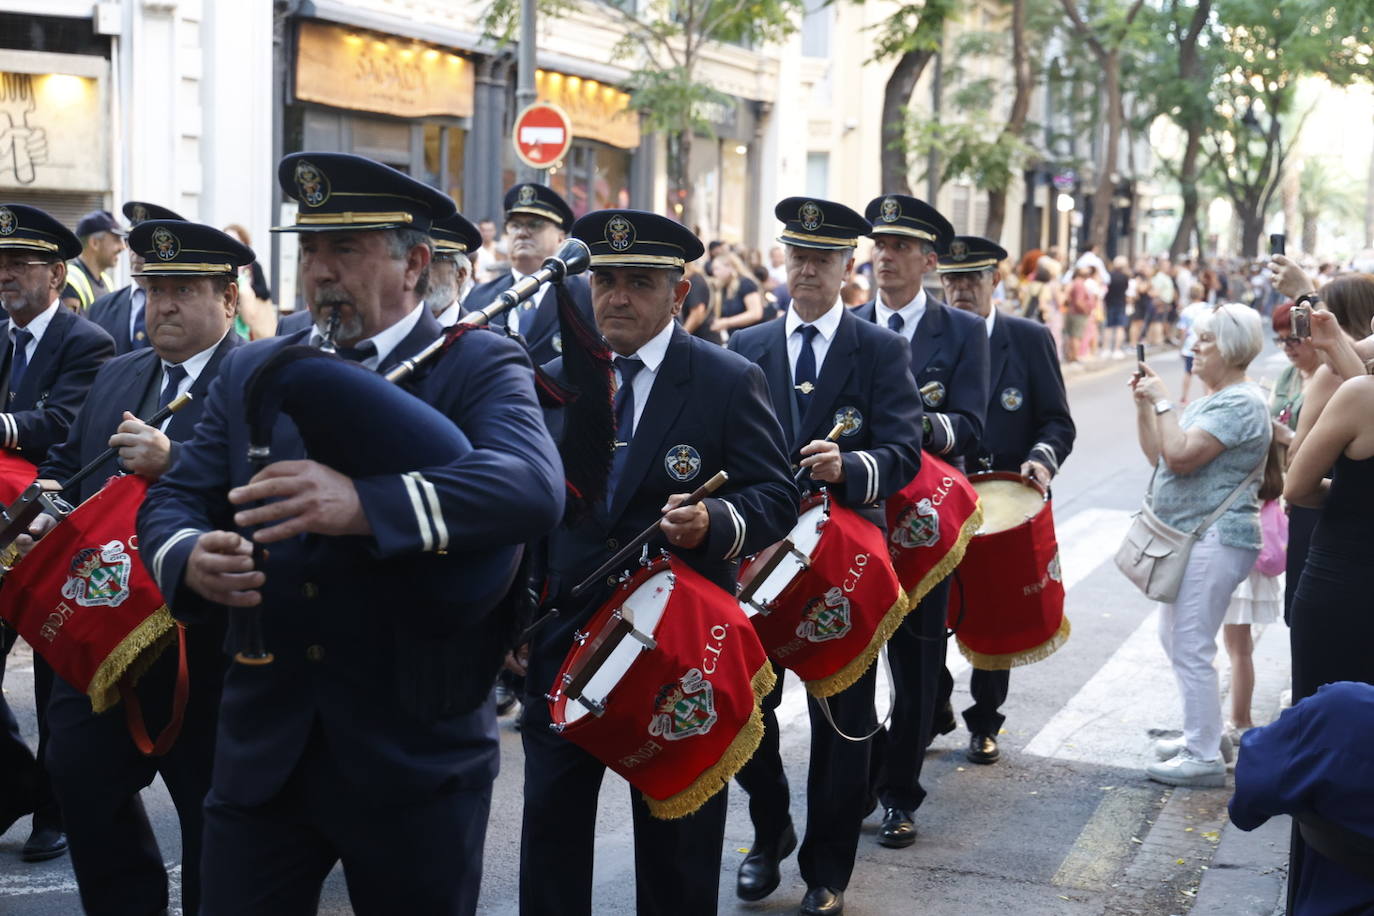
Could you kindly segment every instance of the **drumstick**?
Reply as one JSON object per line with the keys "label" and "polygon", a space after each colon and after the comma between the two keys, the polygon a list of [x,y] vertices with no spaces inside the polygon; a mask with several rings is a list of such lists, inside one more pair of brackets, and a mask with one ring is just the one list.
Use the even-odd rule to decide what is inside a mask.
{"label": "drumstick", "polygon": [[[577,597],[593,587],[606,576],[623,568],[627,560],[654,536],[660,529],[661,520],[654,522],[574,588],[571,593],[573,597]],[[725,484],[729,480],[728,475],[723,469],[699,487],[675,508],[679,508],[695,505]]]}
{"label": "drumstick", "polygon": [[[832,442],[837,441],[846,429],[848,424],[843,420],[836,423],[827,435],[824,441]],[[797,470],[794,476],[794,484],[800,486],[811,468],[802,467]]]}

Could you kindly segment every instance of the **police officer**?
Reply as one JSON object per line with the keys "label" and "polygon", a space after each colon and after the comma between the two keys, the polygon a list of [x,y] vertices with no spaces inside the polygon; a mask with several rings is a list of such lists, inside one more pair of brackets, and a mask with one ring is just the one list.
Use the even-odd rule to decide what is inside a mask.
{"label": "police officer", "polygon": [[76,233],[83,247],[78,256],[70,261],[66,286],[61,296],[65,307],[82,314],[99,298],[107,294],[112,283],[109,271],[114,267],[123,248],[125,231],[107,210],[87,213],[77,224]]}
{"label": "police officer", "polygon": [[461,314],[461,304],[471,288],[472,264],[469,257],[481,246],[481,236],[478,228],[458,212],[450,217],[434,222],[430,231],[435,251],[430,267],[429,286],[424,300],[442,327],[449,327],[456,323]]}
{"label": "police officer", "polygon": [[[572,210],[558,193],[544,185],[530,183],[514,185],[504,194],[505,230],[508,241],[511,270],[500,278],[474,287],[463,304],[464,313],[483,308],[517,281],[536,272],[547,258],[555,254],[572,226],[574,218]],[[547,287],[509,314],[507,327],[522,337],[534,363],[542,365],[556,358],[562,347],[555,294]],[[588,326],[593,322],[589,286],[581,276],[571,276],[564,281],[563,288],[583,312]]]}
{"label": "police officer", "polygon": [[[261,666],[232,664],[224,683],[212,789],[206,801],[202,897],[205,913],[311,912],[331,866],[341,860],[357,912],[475,912],[486,823],[499,754],[495,717],[486,694],[506,647],[487,657],[507,622],[497,613],[477,617],[461,581],[471,551],[541,538],[561,516],[563,483],[558,456],[540,416],[527,357],[518,345],[495,333],[468,333],[410,384],[412,393],[448,417],[465,435],[473,450],[445,464],[352,478],[306,456],[297,428],[283,416],[272,427],[273,464],[254,474],[243,397],[250,377],[269,358],[318,334],[301,332],[244,346],[227,357],[194,436],[146,498],[139,515],[141,550],[174,615],[192,621],[232,608],[261,607],[262,639],[276,660]],[[349,154],[305,152],[287,155],[277,171],[283,190],[301,204],[290,231],[302,233],[300,279],[306,302],[323,323],[337,313],[339,354],[380,372],[417,353],[441,332],[419,294],[431,257],[430,224],[455,212],[450,198],[384,165]],[[360,456],[370,447],[367,406],[320,403],[320,412],[336,410],[341,449]],[[256,560],[245,531],[268,550]],[[230,636],[243,638],[242,617],[233,616]],[[428,586],[450,580],[441,601]]]}
{"label": "police officer", "polygon": [[[138,794],[160,773],[180,818],[182,909],[193,915],[199,908],[202,808],[209,787],[221,683],[224,674],[223,621],[186,628],[189,688],[182,728],[170,750],[161,757],[144,756],[135,745],[119,711],[96,715],[85,692],[56,678],[48,711],[50,735],[47,761],[62,808],[83,908],[88,914],[157,913],[168,907],[168,884],[163,860]],[[252,250],[214,228],[182,221],[144,221],[129,234],[130,251],[140,253],[142,278],[147,288],[147,333],[152,345],[113,359],[102,366],[65,442],[52,450],[39,472],[42,477],[65,480],[113,445],[120,451],[65,498],[75,504],[91,497],[121,468],[154,481],[162,476],[204,412],[204,399],[227,354],[244,341],[230,332],[237,305],[237,270],[255,259]],[[150,730],[170,720],[177,670],[177,651],[168,650],[139,680],[137,690]],[[189,391],[193,400],[157,429],[141,421]],[[35,534],[52,528],[52,517],[41,515]]]}
{"label": "police officer", "polygon": [[[857,308],[856,315],[902,334],[910,343],[910,365],[926,409],[926,449],[960,468],[982,435],[988,386],[988,351],[986,337],[978,321],[927,295],[922,279],[937,267],[937,254],[945,249],[954,235],[952,226],[934,207],[914,197],[892,194],[870,200],[864,214],[873,223],[873,273],[878,292],[873,301]],[[890,640],[888,652],[896,699],[889,728],[874,741],[874,788],[885,811],[877,842],[887,847],[902,848],[915,842],[914,812],[927,794],[919,783],[925,750],[936,731],[946,733],[954,729],[953,714],[937,702],[945,658],[944,628],[949,591],[948,579],[931,589]]]}
{"label": "police officer", "polygon": [[[1032,478],[1047,488],[1072,448],[1076,434],[1052,337],[1045,325],[999,312],[992,304],[992,293],[997,283],[996,266],[1009,255],[1002,247],[982,237],[957,236],[939,261],[939,274],[950,305],[982,319],[990,347],[991,365],[991,392],[987,407],[985,429],[977,450],[974,470],[1014,471]],[[993,764],[1000,758],[997,737],[1005,718],[998,710],[1007,697],[1010,671],[973,668],[970,685],[974,704],[962,714],[971,736],[967,756],[972,763]]]}
{"label": "police officer", "polygon": [[[146,299],[145,280],[142,274],[143,258],[131,245],[129,254],[133,275],[132,283],[96,299],[86,313],[86,317],[106,330],[114,340],[117,356],[133,350],[150,346],[147,333],[145,310]],[[185,220],[182,216],[167,208],[145,201],[130,201],[125,203],[122,212],[133,228],[148,220]]]}
{"label": "police officer", "polygon": [[[763,373],[748,361],[689,335],[674,321],[690,285],[683,278],[683,265],[701,256],[702,243],[680,224],[656,214],[631,210],[594,211],[576,222],[572,233],[591,247],[591,292],[597,325],[615,355],[617,443],[606,501],[581,522],[563,524],[549,539],[549,604],[562,612],[556,621],[537,630],[530,647],[522,738],[525,752],[525,801],[521,850],[520,909],[527,916],[590,913],[597,800],[605,765],[552,730],[545,697],[571,647],[574,632],[583,627],[611,593],[602,586],[575,600],[569,591],[626,542],[657,520],[662,532],[649,543],[652,551],[663,548],[733,595],[738,559],[780,539],[797,519],[797,492],[791,481],[781,431],[771,409]],[[638,914],[716,913],[727,795],[723,789],[691,815],[673,820],[655,819],[638,793],[632,793]],[[727,487],[689,508],[679,503],[720,469],[730,474]],[[557,361],[548,368],[557,376],[563,369]]]}
{"label": "police officer", "polygon": [[[851,272],[858,237],[870,231],[870,222],[846,206],[825,200],[795,197],[780,201],[774,213],[785,224],[779,240],[784,246],[791,303],[785,319],[741,330],[731,337],[728,347],[763,367],[776,414],[790,432],[788,453],[809,471],[809,487],[825,486],[840,503],[859,510],[882,525],[881,502],[911,481],[919,470],[922,420],[919,396],[907,364],[908,343],[897,334],[856,317],[844,307],[839,291]],[[807,825],[798,861],[808,888],[800,910],[805,914],[837,914],[843,912],[843,895],[852,873],[861,825],[867,811],[870,742],[839,735],[866,736],[874,730],[875,667],[871,666],[853,685],[828,698],[830,723],[814,699],[808,699],[811,728],[811,761],[807,786]],[[765,735],[758,752],[736,777],[749,794],[756,841],[738,872],[737,893],[744,900],[762,900],[780,884],[779,864],[797,843],[789,812],[789,790],[781,759],[775,711],[781,699],[783,671],[776,663],[777,687],[764,701]],[[841,420],[847,424],[837,443],[825,437]]]}
{"label": "police officer", "polygon": [[[59,298],[67,283],[67,261],[81,253],[81,241],[43,210],[20,204],[0,204],[0,300],[7,318],[0,326],[4,344],[0,405],[0,447],[15,451],[36,465],[42,462],[52,446],[64,440],[100,366],[113,354],[113,343],[104,331],[59,305]],[[52,681],[52,668],[40,657],[34,656],[34,675],[39,741],[37,761],[21,737],[8,703],[0,693],[0,772],[14,774],[3,791],[8,796],[0,807],[0,828],[6,829],[22,815],[34,811],[33,828],[21,854],[26,861],[39,861],[61,855],[66,849],[58,803],[52,794],[44,763],[48,734],[46,712]],[[4,662],[18,635],[10,628],[0,628],[0,680],[3,684]]]}

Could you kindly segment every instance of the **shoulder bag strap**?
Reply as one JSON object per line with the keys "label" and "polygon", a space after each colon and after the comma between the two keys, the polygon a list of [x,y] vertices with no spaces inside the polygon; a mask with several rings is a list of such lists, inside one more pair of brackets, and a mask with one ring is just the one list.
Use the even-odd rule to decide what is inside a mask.
{"label": "shoulder bag strap", "polygon": [[1225,513],[1251,481],[1256,479],[1262,475],[1268,456],[1268,450],[1266,447],[1264,455],[1259,463],[1252,471],[1201,524],[1195,531],[1194,535],[1200,538],[1205,531]]}

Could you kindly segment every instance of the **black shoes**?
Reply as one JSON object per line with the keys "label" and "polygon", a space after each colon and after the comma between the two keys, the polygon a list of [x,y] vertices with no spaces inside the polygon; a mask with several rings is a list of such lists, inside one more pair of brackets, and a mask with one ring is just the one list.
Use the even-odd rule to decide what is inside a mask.
{"label": "black shoes", "polygon": [[966,756],[969,761],[976,764],[989,765],[998,761],[1000,754],[996,737],[990,734],[975,733],[971,736],[968,750]]}
{"label": "black shoes", "polygon": [[913,812],[897,808],[890,807],[885,809],[885,814],[880,829],[878,841],[880,845],[890,848],[903,848],[911,846],[916,840],[916,828],[914,824]]}
{"label": "black shoes", "polygon": [[26,862],[39,862],[49,860],[60,856],[66,852],[68,843],[65,834],[60,827],[48,825],[35,825],[21,852],[21,859]]}
{"label": "black shoes", "polygon": [[809,888],[803,900],[800,910],[801,916],[840,916],[844,911],[843,895],[842,891],[820,886]]}
{"label": "black shoes", "polygon": [[797,844],[797,837],[793,826],[790,821],[780,836],[771,843],[760,842],[757,837],[753,846],[740,865],[737,877],[737,896],[744,901],[761,901],[774,891],[780,883],[780,862],[793,852]]}
{"label": "black shoes", "polygon": [[928,748],[932,745],[936,736],[948,734],[954,731],[958,724],[951,703],[947,701],[941,709],[936,711],[930,736],[926,746]]}

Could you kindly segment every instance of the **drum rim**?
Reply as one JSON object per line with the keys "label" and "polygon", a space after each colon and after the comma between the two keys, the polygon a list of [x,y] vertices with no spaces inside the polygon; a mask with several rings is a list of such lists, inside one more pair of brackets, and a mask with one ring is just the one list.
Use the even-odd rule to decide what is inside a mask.
{"label": "drum rim", "polygon": [[1013,471],[985,471],[967,475],[966,478],[971,485],[980,480],[1005,480],[1019,482],[1039,492],[1044,502],[1048,502],[1050,498],[1048,489],[1036,480]]}

